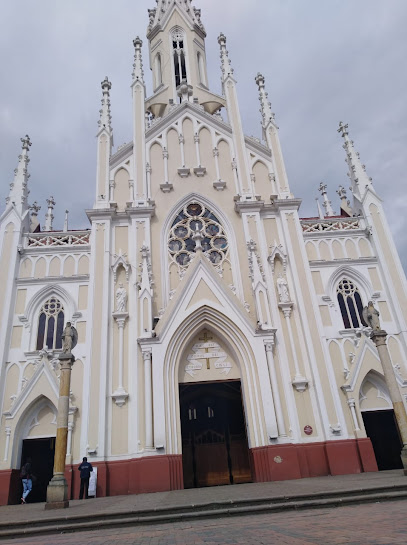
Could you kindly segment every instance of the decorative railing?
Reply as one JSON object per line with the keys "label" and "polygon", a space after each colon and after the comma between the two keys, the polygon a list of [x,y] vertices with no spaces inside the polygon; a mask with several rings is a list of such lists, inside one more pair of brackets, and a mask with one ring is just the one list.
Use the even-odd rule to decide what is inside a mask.
{"label": "decorative railing", "polygon": [[76,231],[78,232],[52,233],[45,233],[31,234],[27,236],[27,246],[31,248],[34,247],[78,246],[89,245],[90,241],[90,231]]}
{"label": "decorative railing", "polygon": [[302,228],[304,233],[312,233],[332,231],[347,230],[345,231],[353,230],[357,230],[361,228],[360,223],[358,218],[334,218],[336,219],[312,220],[305,220],[301,221]]}

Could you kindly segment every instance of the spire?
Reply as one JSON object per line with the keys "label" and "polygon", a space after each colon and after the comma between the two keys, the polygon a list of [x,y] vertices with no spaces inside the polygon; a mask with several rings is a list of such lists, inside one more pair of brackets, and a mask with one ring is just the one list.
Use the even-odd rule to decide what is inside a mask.
{"label": "spire", "polygon": [[144,74],[143,67],[141,49],[143,41],[138,37],[133,40],[134,48],[135,46],[135,51],[133,69],[132,78],[133,76],[133,84],[137,82],[141,82],[144,87]]}
{"label": "spire", "polygon": [[325,216],[323,212],[320,204],[319,201],[318,197],[315,198],[316,201],[318,213],[318,217],[321,219],[324,219]]}
{"label": "spire", "polygon": [[259,91],[259,98],[261,107],[260,111],[262,115],[262,120],[263,118],[262,125],[265,129],[269,123],[275,124],[275,114],[271,110],[271,105],[268,99],[268,94],[265,89],[265,80],[262,74],[258,73],[255,79],[256,84],[258,85]]}
{"label": "spire", "polygon": [[174,6],[177,6],[191,25],[199,28],[205,36],[206,35],[204,27],[201,21],[201,10],[192,6],[191,0],[156,0],[157,3],[157,7],[153,9],[148,9],[149,21],[147,32],[147,37],[156,26],[162,27],[171,11]]}
{"label": "spire", "polygon": [[333,216],[336,214],[335,213],[332,208],[331,203],[331,202],[328,197],[326,189],[327,189],[327,185],[321,182],[319,188],[318,188],[321,193],[323,200],[323,205],[325,209],[326,215],[327,216]]}
{"label": "spire", "polygon": [[218,42],[220,46],[221,72],[222,70],[222,86],[225,81],[229,76],[233,78],[233,71],[226,47],[226,39],[225,34],[221,33],[218,38]]}
{"label": "spire", "polygon": [[112,85],[107,76],[101,83],[102,90],[103,94],[101,102],[102,106],[100,110],[100,118],[98,124],[101,130],[105,129],[107,131],[111,134],[112,132],[111,122],[110,101],[110,90]]}
{"label": "spire", "polygon": [[47,201],[48,210],[46,216],[45,222],[44,231],[52,231],[53,229],[53,221],[54,217],[53,212],[54,205],[56,204],[54,198],[51,196]]}
{"label": "spire", "polygon": [[350,206],[350,202],[347,198],[347,196],[345,188],[344,188],[341,184],[336,192],[340,198],[341,200],[341,210],[350,215],[352,215],[352,210]]}
{"label": "spire", "polygon": [[345,161],[347,162],[349,169],[348,175],[351,181],[352,186],[351,186],[353,195],[359,200],[362,199],[368,187],[372,187],[371,178],[368,177],[365,166],[361,163],[359,153],[354,148],[353,141],[349,139],[348,132],[348,124],[344,124],[340,121],[338,132],[341,134],[345,141],[343,147],[346,152],[346,157]]}
{"label": "spire", "polygon": [[28,156],[29,147],[32,145],[29,137],[27,134],[25,137],[20,139],[22,143],[22,151],[18,158],[18,163],[17,167],[14,171],[14,179],[10,186],[10,190],[9,195],[6,199],[6,204],[14,204],[19,213],[22,214],[27,208],[27,199],[29,192],[27,185],[28,180],[30,176],[27,170],[28,164],[30,160]]}
{"label": "spire", "polygon": [[39,228],[38,212],[39,212],[41,208],[42,207],[38,205],[37,201],[34,201],[32,205],[29,208],[31,215],[30,226],[30,230],[31,232],[35,232],[40,229]]}

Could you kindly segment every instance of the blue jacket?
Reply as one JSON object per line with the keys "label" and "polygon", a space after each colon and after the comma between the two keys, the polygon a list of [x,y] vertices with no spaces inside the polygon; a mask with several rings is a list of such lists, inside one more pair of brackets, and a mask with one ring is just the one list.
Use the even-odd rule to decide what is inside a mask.
{"label": "blue jacket", "polygon": [[88,462],[82,462],[78,468],[78,469],[80,472],[80,478],[82,479],[86,479],[90,477],[90,474],[93,470],[92,465]]}

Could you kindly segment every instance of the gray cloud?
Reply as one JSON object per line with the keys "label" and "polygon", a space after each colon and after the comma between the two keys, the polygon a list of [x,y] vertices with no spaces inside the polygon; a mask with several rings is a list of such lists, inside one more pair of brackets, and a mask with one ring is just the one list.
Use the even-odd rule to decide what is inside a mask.
{"label": "gray cloud", "polygon": [[[407,4],[404,0],[308,0],[255,0],[239,4],[234,0],[197,0],[208,35],[206,44],[211,88],[220,93],[219,51],[216,39],[220,31],[225,32],[236,78],[245,133],[260,136],[260,114],[254,78],[258,70],[263,73],[280,129],[283,151],[292,191],[303,200],[301,216],[315,215],[315,199],[320,180],[327,182],[330,198],[339,209],[335,191],[339,184],[348,185],[341,139],[336,131],[339,120],[348,121],[351,135],[378,193],[383,197],[388,219],[405,268],[407,264],[407,233],[405,181],[407,136],[406,74],[407,42],[406,32]],[[32,140],[30,171],[30,198],[42,204],[42,224],[46,198],[52,193],[57,201],[55,227],[61,229],[65,207],[70,210],[71,228],[88,227],[84,209],[92,206],[95,192],[96,150],[95,138],[101,94],[100,82],[107,74],[113,83],[111,95],[115,145],[130,140],[132,119],[130,87],[133,56],[132,38],[142,36],[147,89],[151,91],[146,42],[147,10],[155,5],[154,0],[119,0],[113,3],[94,0],[66,2],[20,0],[3,3],[0,25],[0,63],[2,70],[0,114],[0,197],[4,203],[20,149],[20,137],[28,132]]]}

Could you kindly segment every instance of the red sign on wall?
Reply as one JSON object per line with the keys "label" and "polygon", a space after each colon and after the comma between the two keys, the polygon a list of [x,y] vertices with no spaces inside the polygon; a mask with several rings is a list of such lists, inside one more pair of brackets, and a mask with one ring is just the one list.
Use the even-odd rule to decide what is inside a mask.
{"label": "red sign on wall", "polygon": [[304,431],[306,435],[311,435],[313,432],[313,428],[309,425],[307,425],[304,427]]}

